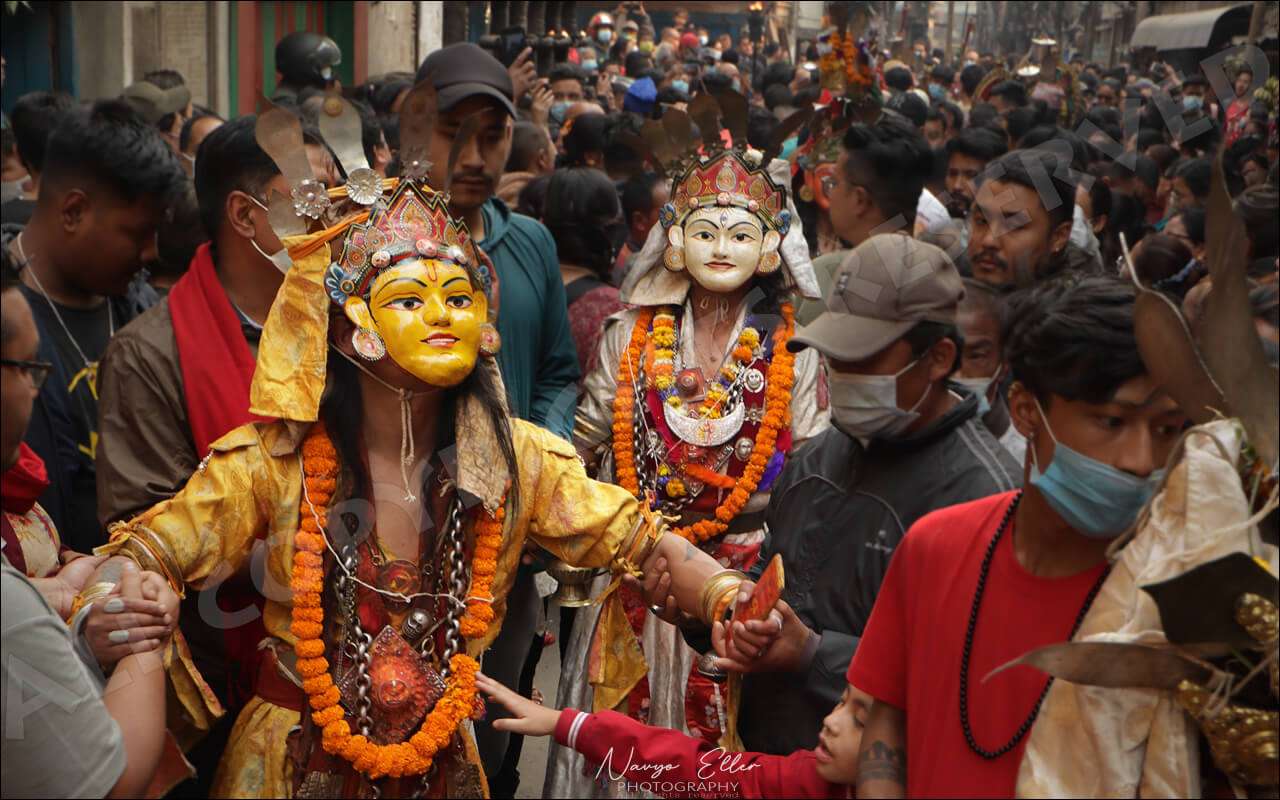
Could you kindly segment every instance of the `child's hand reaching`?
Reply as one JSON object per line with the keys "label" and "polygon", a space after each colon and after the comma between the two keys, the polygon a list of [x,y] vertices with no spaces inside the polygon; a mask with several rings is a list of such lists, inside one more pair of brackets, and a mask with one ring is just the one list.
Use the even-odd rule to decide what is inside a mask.
{"label": "child's hand reaching", "polygon": [[478,689],[486,696],[506,709],[512,716],[507,718],[495,719],[492,724],[494,729],[525,735],[544,736],[553,734],[560,715],[558,710],[546,708],[539,702],[523,697],[484,674],[479,672],[476,677]]}

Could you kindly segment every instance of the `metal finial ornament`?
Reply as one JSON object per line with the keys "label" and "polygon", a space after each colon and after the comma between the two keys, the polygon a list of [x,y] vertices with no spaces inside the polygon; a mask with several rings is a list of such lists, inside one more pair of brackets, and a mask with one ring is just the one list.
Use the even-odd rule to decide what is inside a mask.
{"label": "metal finial ornament", "polygon": [[330,206],[330,201],[325,187],[319,182],[312,178],[307,178],[295,183],[291,191],[291,197],[296,215],[319,219]]}
{"label": "metal finial ornament", "polygon": [[332,149],[347,176],[346,188],[348,197],[353,201],[364,206],[371,206],[382,197],[382,177],[370,168],[363,147],[361,122],[359,113],[351,103],[337,94],[329,94],[323,101],[318,123],[321,134]]}
{"label": "metal finial ornament", "polygon": [[410,90],[403,100],[399,111],[401,176],[413,180],[427,180],[432,166],[429,156],[429,150],[437,119],[437,93],[430,74]]}
{"label": "metal finial ornament", "polygon": [[291,112],[277,106],[274,106],[258,116],[255,128],[255,138],[261,148],[275,163],[291,187],[290,194],[295,214],[318,220],[331,205],[325,187],[315,179],[307,155],[300,120]]}
{"label": "metal finial ornament", "polygon": [[360,167],[349,173],[346,185],[348,196],[358,204],[366,206],[373,205],[382,195],[382,177],[375,171],[367,167]]}

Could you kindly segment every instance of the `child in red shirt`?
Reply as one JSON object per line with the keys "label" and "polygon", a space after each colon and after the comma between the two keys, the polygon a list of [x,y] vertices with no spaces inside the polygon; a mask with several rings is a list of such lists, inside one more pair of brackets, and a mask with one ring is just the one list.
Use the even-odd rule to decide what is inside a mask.
{"label": "child in red shirt", "polygon": [[554,735],[558,743],[582,753],[590,763],[598,765],[596,780],[628,782],[633,789],[665,797],[743,797],[852,798],[863,725],[871,697],[848,685],[840,702],[824,720],[817,748],[782,756],[757,753],[729,753],[675,730],[647,726],[617,712],[586,713],[574,709],[554,710],[519,695],[485,675],[477,675],[478,688],[514,716],[493,721],[494,729],[527,735]]}

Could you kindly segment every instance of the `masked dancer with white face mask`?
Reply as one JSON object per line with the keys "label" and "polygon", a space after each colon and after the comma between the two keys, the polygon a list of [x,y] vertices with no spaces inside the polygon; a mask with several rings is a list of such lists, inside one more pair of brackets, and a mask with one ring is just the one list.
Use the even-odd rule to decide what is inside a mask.
{"label": "masked dancer with white face mask", "polygon": [[[790,452],[828,426],[828,414],[818,392],[819,362],[816,352],[794,354],[785,347],[795,331],[792,299],[818,295],[804,239],[785,189],[790,177],[788,164],[745,146],[745,101],[738,95],[703,96],[646,129],[646,140],[672,180],[671,196],[621,288],[621,300],[634,307],[611,317],[602,333],[599,366],[587,377],[576,420],[575,443],[599,479],[612,480],[674,518],[691,551],[701,548],[730,570],[749,570],[755,564],[764,538],[763,521],[769,493]],[[684,643],[661,586],[644,593],[623,585],[625,618],[613,618],[591,606],[577,612],[557,703],[582,709],[614,709],[654,725],[684,730],[713,744],[733,741],[731,689],[706,646],[699,653]],[[548,796],[625,795],[621,782],[601,788],[582,774],[582,756],[556,747],[545,787]],[[630,669],[605,675],[591,666],[602,641],[618,641],[617,628],[630,634]],[[718,132],[727,127],[738,146],[725,150]],[[700,154],[689,122],[702,132]],[[608,581],[600,578],[591,593],[605,592]]]}
{"label": "masked dancer with white face mask", "polygon": [[773,489],[765,520],[769,535],[762,561],[778,553],[786,566],[782,630],[776,641],[768,645],[769,623],[735,624],[722,668],[745,674],[737,728],[746,749],[777,753],[815,746],[826,706],[846,690],[846,669],[857,648],[894,552],[911,524],[939,508],[1012,489],[1019,483],[1019,467],[986,429],[979,415],[979,397],[961,385],[948,382],[960,362],[956,316],[963,285],[955,267],[943,250],[901,234],[880,234],[852,249],[835,273],[823,312],[797,332],[789,347],[823,354],[830,388],[832,427],[790,460]]}

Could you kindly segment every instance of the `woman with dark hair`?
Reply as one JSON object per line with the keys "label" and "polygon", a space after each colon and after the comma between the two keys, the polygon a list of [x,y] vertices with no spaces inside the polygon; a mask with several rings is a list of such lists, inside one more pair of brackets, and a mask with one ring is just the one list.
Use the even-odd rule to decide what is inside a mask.
{"label": "woman with dark hair", "polygon": [[1166,234],[1154,234],[1143,239],[1132,253],[1134,269],[1140,282],[1144,285],[1171,295],[1180,303],[1188,291],[1205,274],[1205,270],[1194,257],[1189,247],[1177,238]]}
{"label": "woman with dark hair", "polygon": [[571,329],[583,377],[591,373],[599,359],[598,344],[606,318],[623,309],[618,290],[607,283],[614,257],[627,232],[614,185],[604,173],[596,169],[580,167],[560,170],[553,173],[548,184],[543,209],[543,221],[555,241],[568,303]]}

